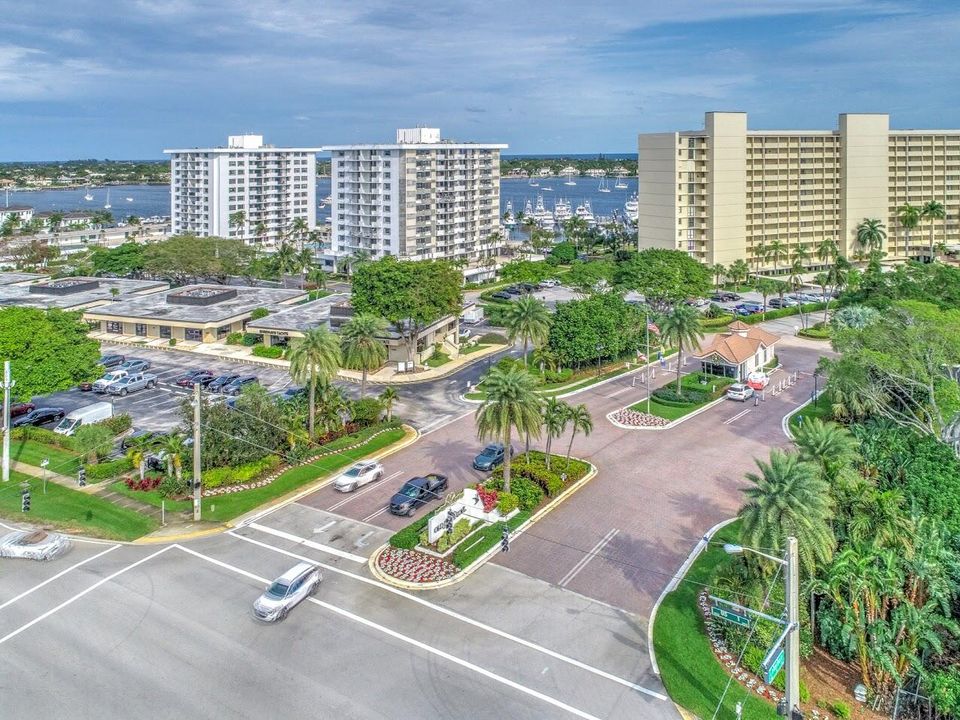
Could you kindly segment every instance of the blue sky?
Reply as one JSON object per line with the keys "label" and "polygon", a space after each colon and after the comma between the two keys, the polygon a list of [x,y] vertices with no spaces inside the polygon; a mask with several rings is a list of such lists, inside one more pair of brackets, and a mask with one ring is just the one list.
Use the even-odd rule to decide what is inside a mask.
{"label": "blue sky", "polygon": [[706,110],[746,110],[752,128],[833,128],[839,112],[890,112],[892,127],[960,127],[960,2],[882,0],[557,0],[464,2],[455,0],[127,0],[0,0],[0,161],[82,158],[160,158],[163,148],[222,144],[228,134],[257,131],[276,146],[391,141],[395,128],[420,124],[440,127],[445,137],[510,143],[512,153],[631,151],[638,132],[698,128]]}

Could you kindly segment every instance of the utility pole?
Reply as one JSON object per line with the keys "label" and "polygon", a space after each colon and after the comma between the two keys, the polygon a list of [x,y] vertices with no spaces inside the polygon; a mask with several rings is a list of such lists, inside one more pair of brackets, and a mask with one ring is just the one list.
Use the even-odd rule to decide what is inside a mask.
{"label": "utility pole", "polygon": [[785,642],[785,695],[788,718],[792,718],[794,710],[799,711],[800,700],[799,685],[800,660],[799,653],[800,640],[799,625],[799,576],[797,539],[791,536],[786,538],[786,551],[784,561],[786,616],[788,627]]}
{"label": "utility pole", "polygon": [[645,313],[645,320],[646,329],[645,334],[645,350],[646,368],[645,372],[646,396],[646,411],[649,416],[651,409],[650,384],[651,363],[650,352],[650,320],[649,313]]}
{"label": "utility pole", "polygon": [[10,392],[13,387],[14,383],[11,379],[10,363],[9,359],[4,361],[3,392],[3,432],[2,477],[2,482],[8,482],[10,473],[10,457],[11,411]]}
{"label": "utility pole", "polygon": [[194,386],[194,408],[193,435],[194,439],[193,456],[193,520],[198,522],[201,518],[201,434],[200,430],[201,416],[201,385],[198,381]]}

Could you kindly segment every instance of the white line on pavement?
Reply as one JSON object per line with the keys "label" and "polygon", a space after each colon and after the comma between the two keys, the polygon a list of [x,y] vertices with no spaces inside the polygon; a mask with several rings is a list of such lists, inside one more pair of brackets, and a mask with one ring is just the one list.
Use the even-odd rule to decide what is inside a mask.
{"label": "white line on pavement", "polygon": [[562,579],[558,583],[559,587],[564,587],[578,575],[603,549],[619,533],[618,529],[614,528],[607,533]]}
{"label": "white line on pavement", "polygon": [[631,386],[627,386],[608,395],[607,397],[614,397],[628,391],[632,390],[637,388]]}
{"label": "white line on pavement", "polygon": [[53,608],[15,630],[0,638],[0,645],[21,633],[79,599],[104,584],[124,573],[154,558],[176,546],[172,545],[163,548],[107,576]]}
{"label": "white line on pavement", "polygon": [[359,564],[364,564],[368,561],[365,557],[359,556],[336,548],[311,541],[286,532],[255,523],[250,523],[246,527],[300,544],[304,545],[313,549],[350,560]]}
{"label": "white line on pavement", "polygon": [[363,522],[368,522],[383,514],[388,509],[386,506],[382,508],[367,516],[362,519]]}
{"label": "white line on pavement", "polygon": [[440,425],[435,425],[435,423],[431,423],[426,426],[429,430],[421,430],[420,432],[421,436],[431,433],[457,421],[467,416],[473,414],[476,410],[472,409],[460,415],[444,421]]}
{"label": "white line on pavement", "polygon": [[[325,601],[314,598],[308,598],[309,602],[341,616],[439,657],[554,706],[586,720],[600,720],[600,718],[565,703],[557,699],[509,679],[468,661],[427,644]],[[173,545],[189,554],[262,584],[270,583],[268,579],[185,547],[178,545]]]}
{"label": "white line on pavement", "polygon": [[314,534],[318,534],[324,532],[331,527],[335,525],[340,521],[337,520],[331,520],[322,526],[314,529]]}
{"label": "white line on pavement", "polygon": [[725,420],[722,424],[726,425],[730,424],[752,411],[749,409],[745,409],[739,413]]}
{"label": "white line on pavement", "polygon": [[96,559],[122,546],[120,545],[112,545],[106,549],[71,566],[42,582],[30,588],[0,605],[0,610],[19,600],[28,595],[83,565]]}
{"label": "white line on pavement", "polygon": [[327,508],[328,511],[335,511],[352,500],[365,494],[377,488],[382,483],[393,479],[400,475],[403,471],[397,471],[386,477],[373,483],[367,488],[359,492],[353,492],[348,494],[346,498]]}
{"label": "white line on pavement", "polygon": [[423,606],[472,626],[539,652],[636,691],[664,701],[668,699],[666,695],[644,687],[606,671],[602,670],[560,653],[481,622],[440,605],[433,603],[418,596],[383,583],[316,560],[302,555],[228,531],[228,535],[243,541],[298,560],[314,563],[331,572],[348,577],[362,583],[370,585]]}

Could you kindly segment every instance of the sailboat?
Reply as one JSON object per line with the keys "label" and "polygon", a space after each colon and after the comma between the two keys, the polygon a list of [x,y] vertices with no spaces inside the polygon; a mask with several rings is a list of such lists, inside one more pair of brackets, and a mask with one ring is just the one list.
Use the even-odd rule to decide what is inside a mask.
{"label": "sailboat", "polygon": [[503,217],[503,223],[507,228],[512,229],[516,224],[516,220],[513,209],[512,201],[508,200],[506,206],[506,210]]}
{"label": "sailboat", "polygon": [[110,203],[110,193],[109,188],[107,192],[106,202],[104,206],[104,209],[109,209],[113,206]]}
{"label": "sailboat", "polygon": [[91,201],[95,198],[94,197],[88,190],[85,195],[83,197],[85,201]]}
{"label": "sailboat", "polygon": [[529,181],[529,186],[532,187],[537,187],[540,185],[539,184],[538,180],[532,177],[531,177]]}
{"label": "sailboat", "polygon": [[614,187],[617,189],[627,189],[628,185],[626,184],[623,175],[619,176],[618,177]]}
{"label": "sailboat", "polygon": [[598,189],[598,192],[604,193],[608,193],[612,191],[607,185],[607,181],[606,177],[601,177]]}

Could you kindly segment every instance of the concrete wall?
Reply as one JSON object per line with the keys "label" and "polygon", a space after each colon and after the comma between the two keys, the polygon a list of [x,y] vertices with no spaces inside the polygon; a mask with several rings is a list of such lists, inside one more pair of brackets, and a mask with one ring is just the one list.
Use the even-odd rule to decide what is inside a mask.
{"label": "concrete wall", "polygon": [[[856,227],[864,218],[875,218],[886,221],[888,214],[888,190],[889,116],[885,114],[841,114],[839,125],[841,140],[841,224],[844,234],[838,241],[841,254],[850,257],[860,248],[856,243]],[[887,242],[882,249],[886,250]]]}
{"label": "concrete wall", "polygon": [[678,199],[677,195],[678,173],[677,161],[678,145],[678,132],[639,134],[638,139],[638,248],[678,249],[677,225]]}
{"label": "concrete wall", "polygon": [[727,265],[738,259],[746,257],[746,149],[747,113],[729,113],[711,112],[706,114],[705,125],[708,139],[707,154],[708,185],[707,190],[707,205],[709,222],[705,262],[710,265],[720,263]]}

